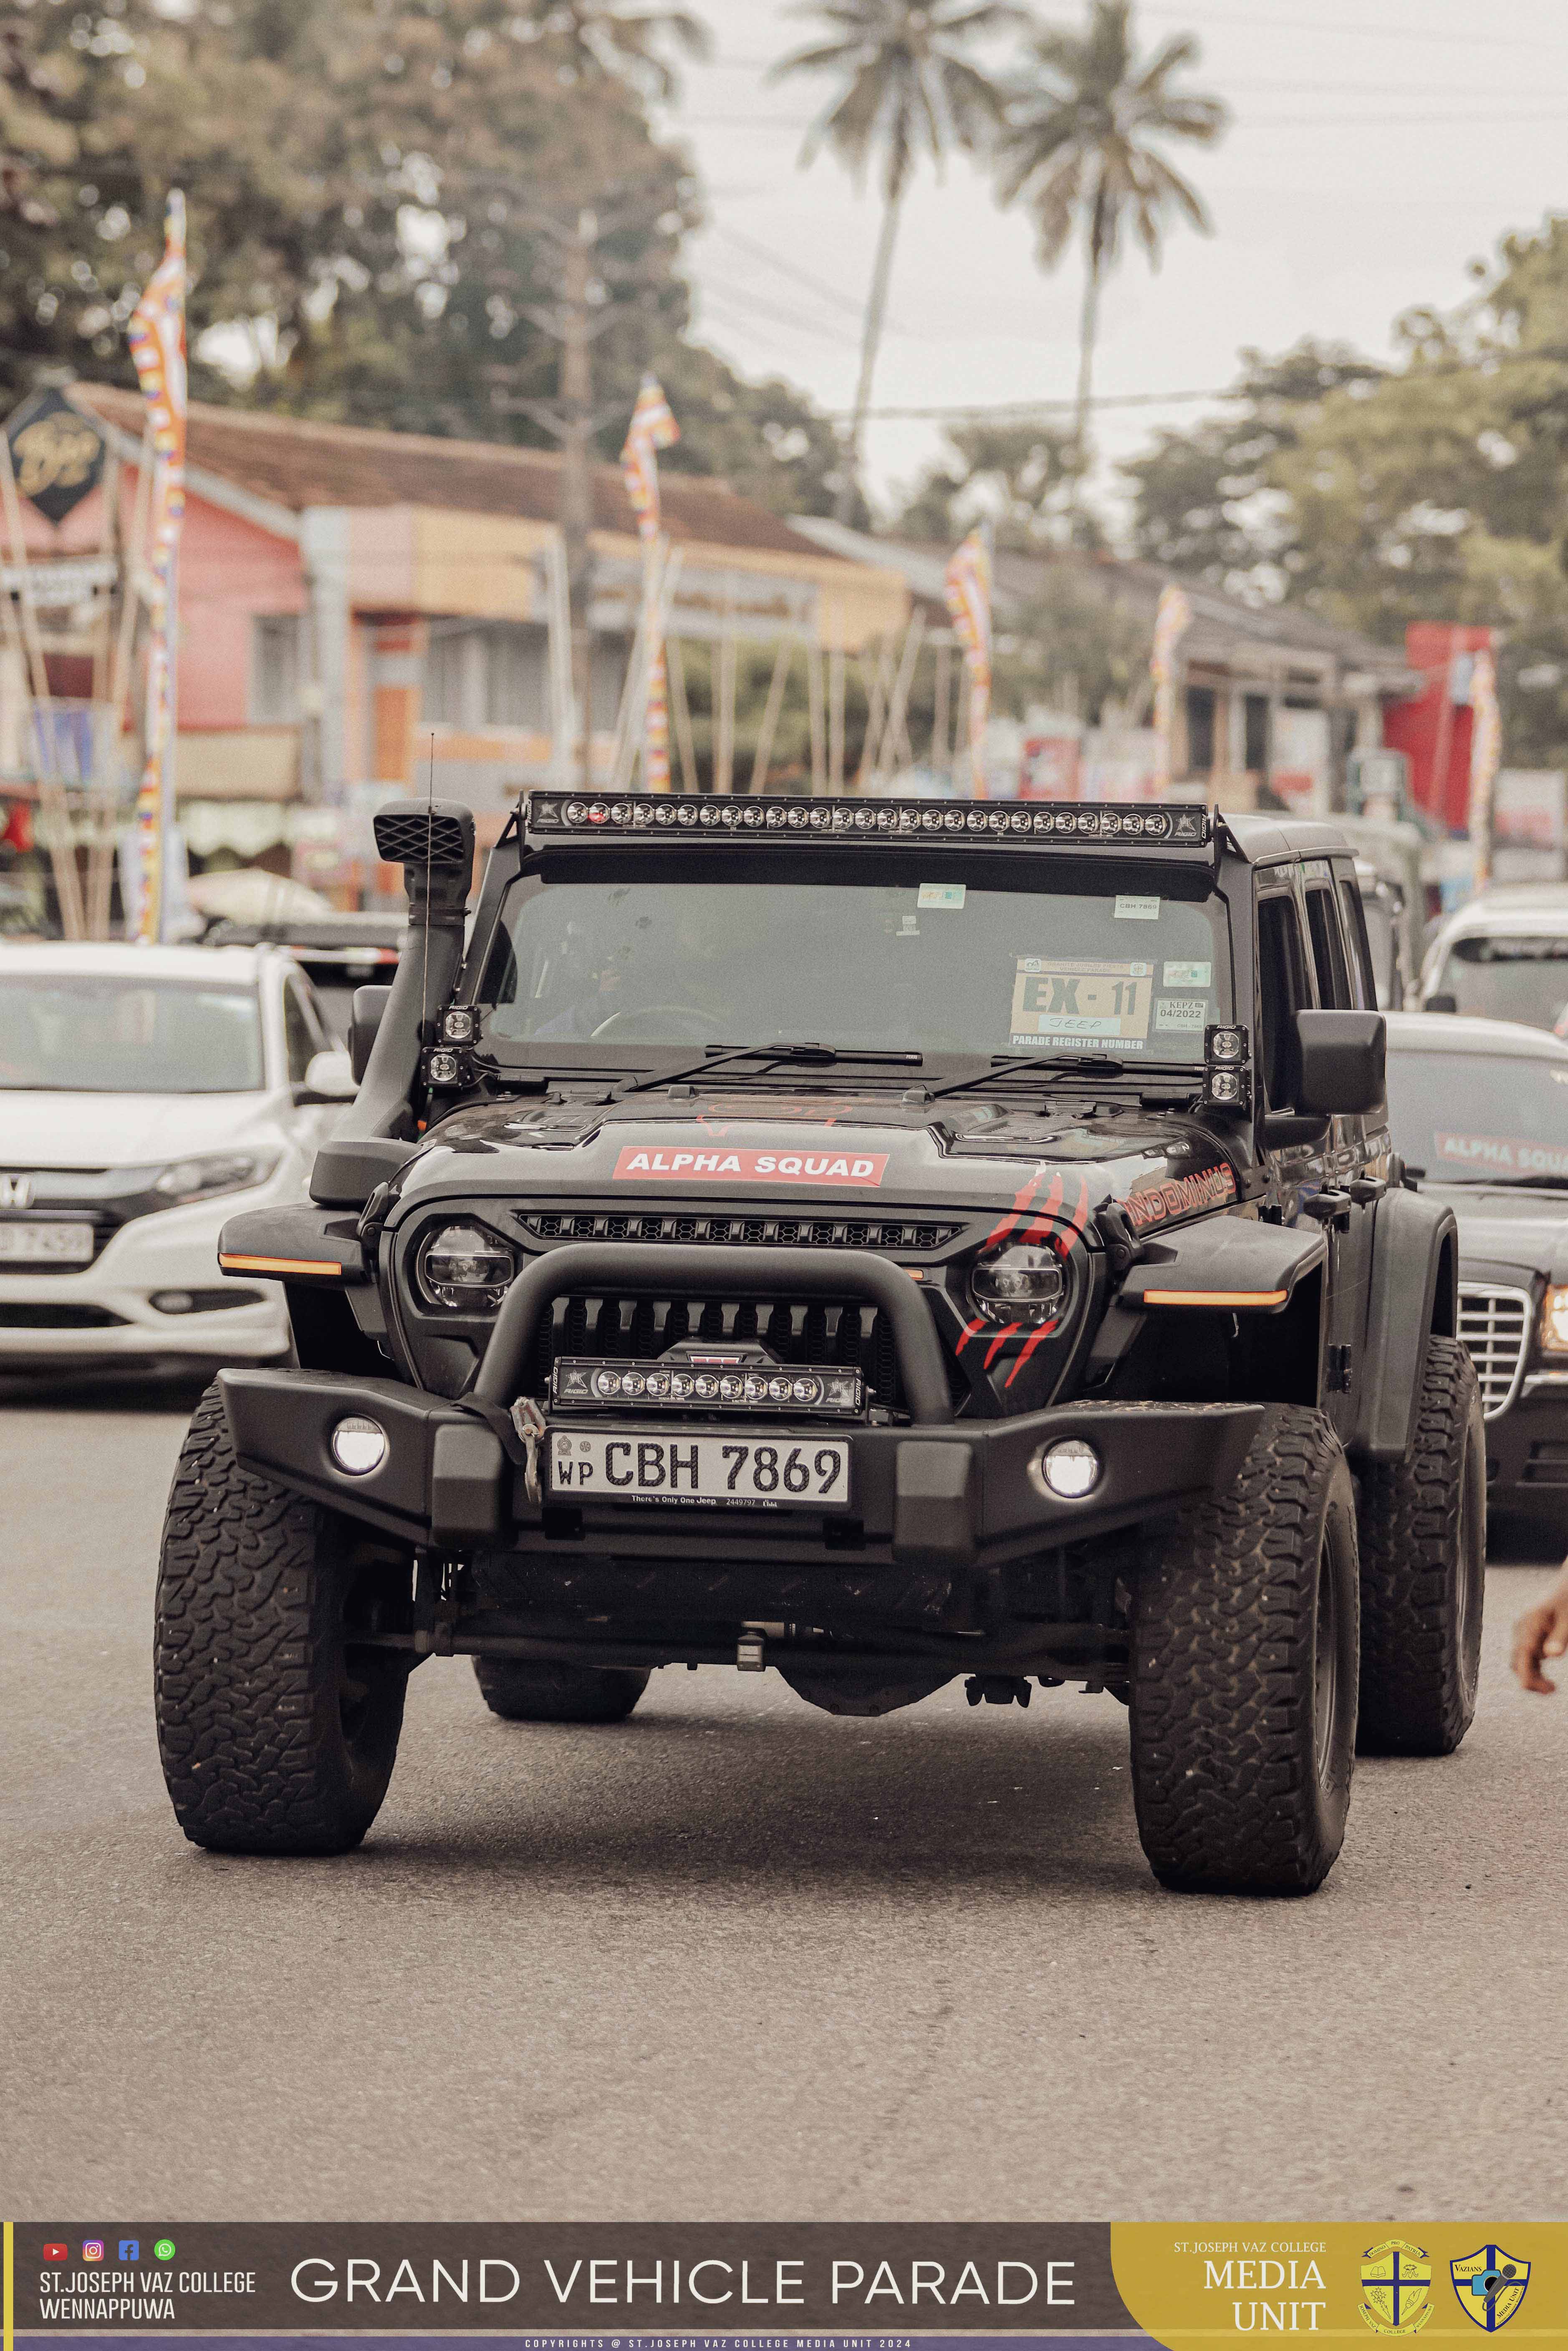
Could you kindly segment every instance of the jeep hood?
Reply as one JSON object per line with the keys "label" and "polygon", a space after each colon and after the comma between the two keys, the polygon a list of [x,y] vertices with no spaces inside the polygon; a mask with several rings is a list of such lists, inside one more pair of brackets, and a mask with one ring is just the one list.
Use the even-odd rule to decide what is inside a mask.
{"label": "jeep hood", "polygon": [[1063,1214],[1080,1220],[1107,1202],[1159,1192],[1141,1223],[1228,1205],[1239,1196],[1239,1155],[1228,1155],[1202,1122],[1182,1113],[1106,1101],[1035,1106],[966,1097],[909,1103],[892,1094],[715,1092],[685,1102],[640,1098],[500,1102],[462,1110],[434,1129],[399,1182],[402,1200],[489,1193],[697,1207],[754,1200],[778,1213],[854,1212],[1040,1207],[1053,1189]]}

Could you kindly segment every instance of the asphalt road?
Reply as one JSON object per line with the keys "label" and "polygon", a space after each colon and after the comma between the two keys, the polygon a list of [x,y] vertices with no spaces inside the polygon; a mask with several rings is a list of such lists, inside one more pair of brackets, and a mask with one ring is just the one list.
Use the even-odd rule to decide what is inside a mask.
{"label": "asphalt road", "polygon": [[875,1724],[810,1711],[772,1677],[663,1672],[630,1725],[584,1729],[503,1726],[485,1711],[466,1663],[433,1661],[415,1675],[392,1793],[364,1850],[345,1861],[259,1862],[203,1856],[181,1839],[162,1791],[150,1707],[150,1613],[162,1501],[193,1392],[77,1387],[43,1396],[0,1391],[0,2210],[92,2216],[146,2205],[183,2219],[1422,2219],[1568,2212],[1568,2087],[1561,2028],[1568,1957],[1568,1698],[1525,1699],[1504,1677],[1505,1630],[1544,1578],[1528,1546],[1490,1573],[1483,1707],[1458,1759],[1360,1765],[1345,1855],[1325,1890],[1305,1904],[1241,1903],[1166,1896],[1148,1878],[1134,1834],[1124,1711],[1109,1698],[1038,1691],[1031,1709],[967,1708],[960,1688]]}

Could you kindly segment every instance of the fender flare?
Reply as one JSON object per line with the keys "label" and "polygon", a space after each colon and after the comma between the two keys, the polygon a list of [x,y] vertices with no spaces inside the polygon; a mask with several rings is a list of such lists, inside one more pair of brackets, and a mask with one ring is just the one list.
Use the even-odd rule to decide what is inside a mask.
{"label": "fender flare", "polygon": [[1354,1428],[1346,1447],[1353,1461],[1392,1461],[1404,1458],[1412,1441],[1416,1405],[1425,1374],[1428,1337],[1456,1334],[1458,1326],[1458,1234],[1454,1212],[1402,1187],[1387,1190],[1375,1207],[1366,1332]]}

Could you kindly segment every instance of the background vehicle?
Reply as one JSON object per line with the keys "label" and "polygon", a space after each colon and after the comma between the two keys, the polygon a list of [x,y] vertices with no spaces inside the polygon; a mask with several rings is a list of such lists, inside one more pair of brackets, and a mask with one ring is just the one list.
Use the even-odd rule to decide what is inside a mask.
{"label": "background vehicle", "polygon": [[248,923],[219,921],[203,943],[211,946],[270,944],[287,947],[311,983],[319,1009],[338,1041],[347,1040],[355,989],[361,985],[391,985],[407,925],[405,915],[373,913],[331,913],[311,917]]}
{"label": "background vehicle", "polygon": [[1398,1009],[1414,1001],[1427,939],[1428,891],[1425,873],[1427,846],[1420,829],[1412,823],[1337,815],[1332,821],[1354,852],[1377,1003],[1385,1009]]}
{"label": "background vehicle", "polygon": [[56,945],[0,947],[0,1360],[75,1363],[101,1358],[268,1359],[287,1350],[290,1331],[275,1285],[224,1281],[216,1263],[219,1229],[236,1200],[282,1203],[302,1199],[312,1155],[353,1085],[305,977],[285,956],[271,950]]}
{"label": "background vehicle", "polygon": [[1506,885],[1479,893],[1443,919],[1432,936],[1421,972],[1420,1008],[1434,1012],[1470,1015],[1554,1030],[1568,1010],[1568,884]]}
{"label": "background vehicle", "polygon": [[1457,1214],[1460,1252],[1458,1329],[1479,1375],[1486,1433],[1487,1468],[1491,1506],[1568,1521],[1568,1045],[1511,1022],[1414,1015],[1389,1020],[1389,1116],[1396,1147],[1419,1175],[1423,1197],[1450,1205]]}
{"label": "background vehicle", "polygon": [[[487,1702],[510,1719],[621,1719],[661,1663],[772,1666],[813,1705],[877,1715],[965,1676],[972,1702],[1010,1703],[1073,1678],[1128,1700],[1139,1832],[1155,1874],[1174,1887],[1303,1893],[1322,1882],[1343,1836],[1354,1744],[1443,1754],[1461,1740],[1475,1704],[1485,1491],[1476,1375],[1456,1336],[1453,1214],[1391,1181],[1383,1057],[1352,856],[1329,827],[1171,809],[540,795],[492,856],[465,951],[472,821],[460,808],[382,811],[377,842],[408,874],[413,925],[353,1113],[315,1163],[311,1207],[237,1216],[224,1230],[225,1264],[275,1268],[291,1304],[299,1368],[225,1374],[196,1416],[172,1496],[159,1602],[159,1734],[176,1813],[195,1842],[236,1850],[340,1850],[362,1836],[388,1785],[409,1669],[433,1652],[472,1654]],[[246,1578],[232,1573],[234,1523],[254,1530]]]}

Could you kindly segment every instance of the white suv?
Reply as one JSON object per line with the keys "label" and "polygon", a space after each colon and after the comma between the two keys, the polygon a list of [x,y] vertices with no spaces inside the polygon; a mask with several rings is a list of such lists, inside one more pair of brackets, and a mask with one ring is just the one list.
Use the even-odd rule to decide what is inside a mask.
{"label": "white suv", "polygon": [[1568,886],[1557,883],[1494,886],[1448,914],[1434,932],[1423,960],[1419,1002],[1424,1009],[1508,1020],[1563,1034],[1568,1022]]}
{"label": "white suv", "polygon": [[249,1288],[219,1274],[216,1241],[234,1207],[302,1198],[315,1150],[354,1084],[303,973],[277,949],[41,945],[0,946],[0,1363],[186,1357],[231,1362],[281,1356],[290,1341],[282,1295],[272,1283]]}

